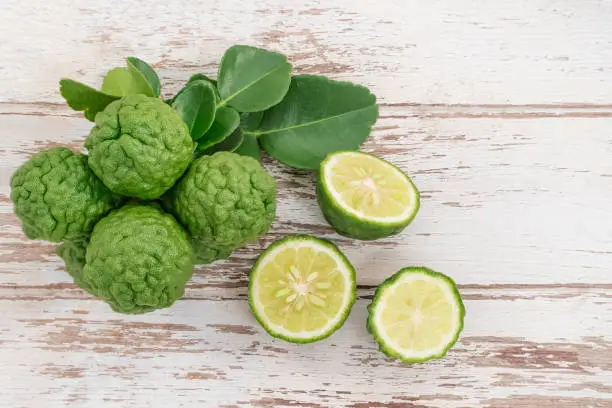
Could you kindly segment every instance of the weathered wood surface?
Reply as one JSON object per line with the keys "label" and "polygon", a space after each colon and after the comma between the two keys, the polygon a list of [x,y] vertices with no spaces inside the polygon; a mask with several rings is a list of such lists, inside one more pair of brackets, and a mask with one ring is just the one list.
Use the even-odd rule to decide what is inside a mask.
{"label": "weathered wood surface", "polygon": [[[612,407],[612,58],[612,1],[438,1],[308,2],[263,0],[258,2],[128,1],[86,2],[1,0],[0,5],[0,329],[0,407],[408,407],[539,407],[543,408]],[[298,72],[319,73],[368,85],[381,101],[381,118],[364,149],[385,156],[408,172],[422,192],[422,208],[415,222],[400,236],[366,244],[338,237],[325,223],[316,205],[311,175],[266,162],[280,186],[278,220],[263,240],[235,253],[230,260],[196,270],[185,297],[172,308],[143,316],[120,316],[70,283],[50,243],[25,240],[8,198],[10,173],[34,152],[59,143],[78,150],[91,125],[63,104],[56,83],[63,76],[98,85],[104,72],[131,54],[154,63],[169,94],[194,72],[213,74],[224,49],[235,43],[249,43],[288,53]],[[258,252],[274,239],[299,231],[334,239],[358,269],[359,298],[345,327],[324,342],[298,346],[269,338],[251,316],[245,301],[248,270]],[[451,275],[459,284],[468,310],[465,333],[445,360],[410,367],[384,358],[364,328],[366,308],[375,286],[399,267],[421,263]]]}

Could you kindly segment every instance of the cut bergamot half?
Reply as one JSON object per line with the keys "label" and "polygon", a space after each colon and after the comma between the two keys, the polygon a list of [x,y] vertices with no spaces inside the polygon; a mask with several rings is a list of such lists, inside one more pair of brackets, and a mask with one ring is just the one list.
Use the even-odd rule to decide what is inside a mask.
{"label": "cut bergamot half", "polygon": [[416,363],[443,357],[456,342],[463,328],[465,309],[455,284],[449,277],[424,267],[409,267],[401,270],[383,282],[377,289],[369,309],[368,328],[375,338],[384,353],[408,363]]}
{"label": "cut bergamot half", "polygon": [[352,151],[332,153],[321,163],[317,191],[318,201],[325,217],[338,233],[353,238],[364,240],[372,240],[389,236],[400,232],[413,220],[420,206],[419,192],[409,177],[397,167],[386,161],[370,154]]}
{"label": "cut bergamot half", "polygon": [[293,236],[276,241],[259,257],[250,274],[249,289],[249,303],[255,317],[270,335],[295,343],[309,343],[328,337],[344,323],[355,300],[356,291],[355,269],[334,244],[328,241],[309,236]]}

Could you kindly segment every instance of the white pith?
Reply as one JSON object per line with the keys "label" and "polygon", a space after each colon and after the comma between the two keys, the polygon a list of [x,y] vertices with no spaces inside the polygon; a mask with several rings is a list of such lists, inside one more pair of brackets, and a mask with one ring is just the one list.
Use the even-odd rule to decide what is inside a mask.
{"label": "white pith", "polygon": [[[395,224],[403,222],[412,216],[417,200],[417,191],[413,185],[409,182],[406,175],[396,168],[382,160],[376,158],[366,154],[355,152],[343,152],[330,156],[324,163],[322,173],[324,182],[335,202],[345,211],[361,219],[381,223]],[[331,179],[334,167],[338,161],[339,157],[345,155],[353,156],[365,160],[372,160],[376,161],[392,170],[398,178],[405,184],[407,189],[413,194],[411,196],[412,200],[410,205],[405,208],[404,212],[397,216],[375,217],[366,215],[361,211],[359,211],[349,206],[335,189]],[[366,179],[366,187],[372,188],[374,182],[370,179]]]}
{"label": "white pith", "polygon": [[[373,323],[376,332],[383,344],[391,350],[399,354],[404,358],[409,359],[423,359],[442,354],[444,351],[455,338],[461,326],[461,310],[456,298],[453,289],[446,280],[434,277],[425,273],[413,273],[405,274],[395,281],[381,293],[374,308]],[[452,305],[453,319],[453,327],[442,339],[439,344],[434,347],[418,352],[414,350],[403,348],[386,334],[384,324],[380,321],[383,308],[387,297],[394,293],[397,287],[407,282],[415,280],[424,280],[433,283],[443,291],[448,302]]]}
{"label": "white pith", "polygon": [[[252,301],[257,313],[264,322],[268,329],[285,337],[297,339],[309,339],[319,337],[326,334],[345,318],[351,303],[354,288],[352,270],[347,266],[346,261],[333,250],[325,245],[320,244],[315,241],[301,240],[295,240],[277,246],[267,253],[254,270],[253,297]],[[328,321],[326,325],[318,330],[294,332],[286,330],[283,326],[278,325],[270,321],[265,314],[263,306],[260,302],[259,287],[258,281],[259,277],[259,271],[265,267],[267,263],[274,260],[278,253],[288,248],[294,248],[297,250],[302,247],[308,247],[313,248],[317,251],[325,252],[336,261],[337,268],[341,272],[345,282],[342,304],[336,315],[333,319]]]}

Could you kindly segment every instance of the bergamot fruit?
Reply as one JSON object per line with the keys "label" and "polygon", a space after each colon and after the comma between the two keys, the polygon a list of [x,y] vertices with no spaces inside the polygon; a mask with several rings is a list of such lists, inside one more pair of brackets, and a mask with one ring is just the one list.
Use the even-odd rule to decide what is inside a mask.
{"label": "bergamot fruit", "polygon": [[207,263],[219,258],[228,256],[235,249],[258,238],[268,230],[275,217],[276,209],[276,185],[274,180],[262,166],[253,158],[228,152],[219,152],[209,156],[202,156],[194,161],[187,172],[169,193],[165,200],[170,209],[174,212],[193,238],[197,263]]}
{"label": "bergamot fruit", "polygon": [[420,206],[419,192],[409,177],[394,165],[378,157],[361,152],[345,151],[330,154],[321,164],[317,189],[318,201],[325,217],[338,233],[355,239],[372,240],[385,237],[399,233],[413,220]]}
{"label": "bergamot fruit", "polygon": [[65,147],[55,147],[36,154],[16,170],[11,179],[11,197],[16,215],[21,219],[24,232],[29,239],[42,239],[53,242],[74,238],[89,234],[96,222],[116,205],[117,199],[92,172],[87,164],[87,156],[76,153]]}
{"label": "bergamot fruit", "polygon": [[408,363],[418,363],[433,359],[442,358],[456,342],[463,328],[465,313],[465,308],[454,281],[445,275],[424,267],[408,267],[402,269],[379,285],[368,309],[369,313],[367,326],[386,355],[397,358]]}
{"label": "bergamot fruit", "polygon": [[193,272],[193,252],[187,233],[177,222],[172,215],[166,213],[154,204],[130,204],[112,212],[95,226],[87,250],[83,277],[94,295],[102,297],[116,312],[134,314],[150,312],[156,309],[169,307],[184,294],[184,289]]}
{"label": "bergamot fruit", "polygon": [[348,260],[332,242],[309,236],[292,236],[277,241],[271,245],[261,254],[251,272],[249,282],[249,304],[257,320],[270,335],[295,343],[310,343],[327,337],[342,326],[349,314],[356,297],[356,277],[354,268]]}
{"label": "bergamot fruit", "polygon": [[189,165],[195,146],[192,140],[187,126],[177,112],[160,100],[142,95],[129,95],[111,103],[101,112],[96,115],[95,124],[84,145],[89,150],[89,166],[111,191],[121,195],[138,197],[144,199],[153,199],[159,197],[175,183]]}
{"label": "bergamot fruit", "polygon": [[56,254],[64,260],[66,272],[72,277],[75,284],[81,288],[90,291],[91,289],[83,277],[83,270],[85,265],[86,259],[87,246],[89,241],[88,237],[83,236],[66,241],[56,248]]}

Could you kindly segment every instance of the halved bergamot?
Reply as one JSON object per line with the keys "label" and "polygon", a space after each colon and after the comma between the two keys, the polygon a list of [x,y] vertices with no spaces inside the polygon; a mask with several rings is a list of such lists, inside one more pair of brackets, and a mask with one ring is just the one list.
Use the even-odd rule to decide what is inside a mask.
{"label": "halved bergamot", "polygon": [[275,242],[260,256],[250,274],[249,289],[249,303],[255,317],[270,335],[295,343],[309,343],[325,338],[341,327],[348,316],[356,297],[356,281],[354,268],[334,244],[328,241],[310,236],[301,235],[288,237]]}
{"label": "halved bergamot", "polygon": [[373,155],[354,151],[331,153],[321,164],[317,191],[318,201],[325,217],[338,233],[353,238],[364,240],[372,240],[389,236],[400,232],[413,220],[420,206],[419,192],[409,177],[398,168],[390,163]]}
{"label": "halved bergamot", "polygon": [[397,358],[408,363],[417,363],[443,357],[456,342],[463,328],[465,309],[459,293],[453,280],[440,273],[424,267],[409,267],[401,270],[379,285],[372,302],[368,308],[369,312],[367,327],[379,344],[382,351],[389,356]]}

